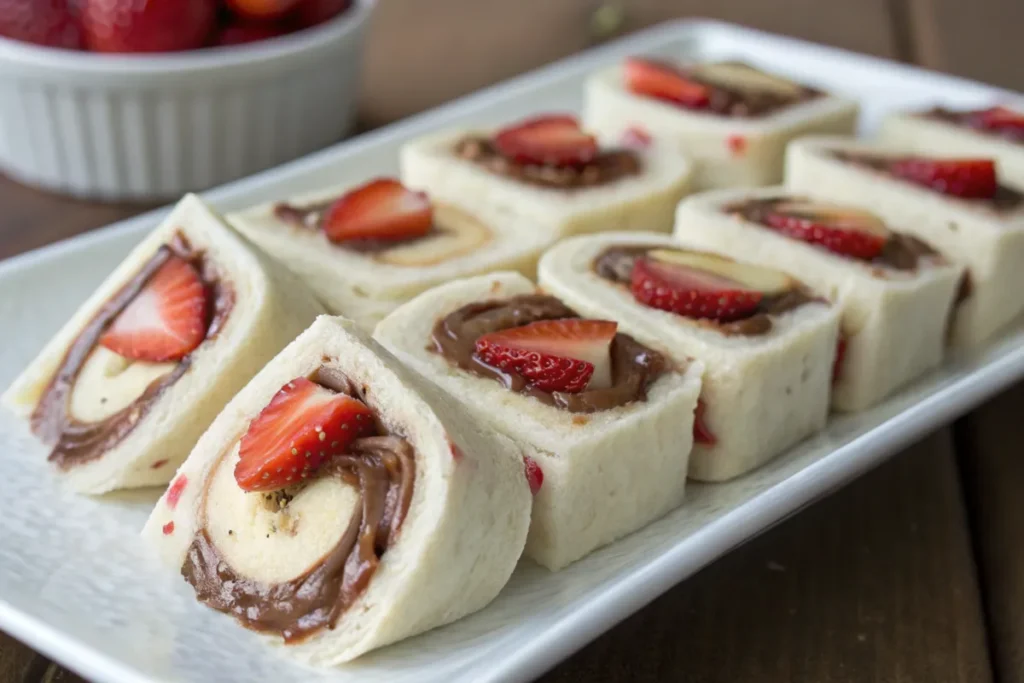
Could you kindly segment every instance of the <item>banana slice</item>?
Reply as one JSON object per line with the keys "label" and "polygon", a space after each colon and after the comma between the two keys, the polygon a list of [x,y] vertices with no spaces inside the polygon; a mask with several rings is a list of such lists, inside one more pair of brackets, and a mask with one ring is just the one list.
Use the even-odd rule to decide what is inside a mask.
{"label": "banana slice", "polygon": [[127,407],[140,396],[151,383],[169,373],[176,367],[176,363],[153,363],[130,360],[101,346],[97,346],[86,361],[77,378],[70,399],[70,416],[76,420],[87,423],[103,420]]}
{"label": "banana slice", "polygon": [[238,442],[218,464],[205,495],[208,500],[217,502],[206,506],[206,528],[213,542],[230,566],[242,575],[259,582],[270,584],[289,581],[304,574],[336,546],[347,529],[347,525],[337,523],[352,518],[360,499],[357,489],[336,477],[319,478],[282,500],[279,492],[270,494],[244,492],[235,481],[232,464],[237,461]]}
{"label": "banana slice", "polygon": [[407,245],[386,250],[374,256],[377,261],[391,265],[410,267],[427,267],[468,254],[486,245],[493,237],[491,230],[477,218],[449,204],[438,202],[434,202],[434,221],[440,232],[434,237],[417,241]]}
{"label": "banana slice", "polygon": [[722,62],[700,65],[696,71],[699,76],[724,86],[743,90],[764,91],[772,91],[781,95],[797,97],[804,91],[801,85],[774,75],[759,70],[746,64],[734,62]]}

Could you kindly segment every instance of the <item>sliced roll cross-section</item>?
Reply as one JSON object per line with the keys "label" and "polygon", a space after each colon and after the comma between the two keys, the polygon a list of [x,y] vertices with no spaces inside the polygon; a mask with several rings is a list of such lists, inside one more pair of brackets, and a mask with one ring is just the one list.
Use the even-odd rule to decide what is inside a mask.
{"label": "sliced roll cross-section", "polygon": [[839,310],[810,291],[802,282],[780,271],[683,246],[669,237],[653,234],[619,233],[567,239],[545,254],[538,269],[541,286],[584,314],[616,320],[624,330],[646,344],[661,343],[673,358],[696,358],[705,366],[694,432],[695,447],[690,460],[690,477],[701,480],[720,481],[736,477],[764,463],[824,426],[828,415],[832,370],[836,351]]}
{"label": "sliced roll cross-section", "polygon": [[809,195],[775,187],[752,190],[723,190],[696,195],[679,204],[675,235],[686,243],[724,255],[742,258],[789,273],[807,283],[842,309],[840,348],[834,372],[832,403],[840,411],[863,410],[939,364],[945,351],[948,324],[964,268],[947,261],[926,242],[903,231],[902,226],[881,220],[864,205],[819,201]]}
{"label": "sliced roll cross-section", "polygon": [[654,144],[643,136],[598,138],[569,115],[541,115],[491,130],[446,130],[411,141],[401,149],[402,174],[405,181],[428,190],[434,196],[474,207],[488,207],[531,221],[540,232],[557,236],[613,230],[670,230],[675,203],[688,191],[692,166],[674,146]]}
{"label": "sliced roll cross-section", "polygon": [[28,421],[35,435],[50,449],[49,459],[75,490],[91,493],[165,483],[221,408],[263,365],[324,311],[307,289],[232,231],[198,198],[187,195],[155,231],[143,240],[83,305],[14,382],[2,398],[7,406]]}
{"label": "sliced roll cross-section", "polygon": [[540,230],[527,220],[492,210],[485,204],[440,198],[406,186],[392,178],[378,178],[360,184],[323,190],[281,202],[259,205],[227,217],[243,233],[301,277],[332,313],[353,319],[369,331],[381,318],[406,300],[435,285],[457,278],[496,270],[513,269],[533,276],[539,256],[556,238],[548,231]]}
{"label": "sliced roll cross-section", "polygon": [[683,497],[701,369],[700,363],[670,360],[656,345],[644,345],[621,331],[613,320],[585,318],[556,298],[540,292],[532,282],[515,273],[500,273],[450,283],[425,293],[401,307],[378,325],[374,336],[404,362],[460,399],[476,420],[511,438],[523,454],[536,496],[526,555],[554,571],[641,527],[679,505]]}
{"label": "sliced roll cross-section", "polygon": [[194,449],[155,508],[143,533],[194,590],[198,600],[286,647],[287,652],[310,663],[331,665],[456,619],[488,604],[508,580],[522,551],[529,525],[531,495],[521,456],[507,440],[472,422],[453,400],[406,369],[347,320],[323,316],[271,361],[226,407]]}
{"label": "sliced roll cross-section", "polygon": [[951,341],[958,348],[975,348],[991,339],[1024,312],[1024,299],[1019,295],[1024,285],[1024,195],[1024,180],[1006,177],[994,157],[956,156],[886,143],[870,142],[836,137],[814,136],[797,140],[788,146],[785,185],[795,193],[808,193],[819,199],[865,206],[884,220],[929,243],[950,261],[966,267],[952,324]]}

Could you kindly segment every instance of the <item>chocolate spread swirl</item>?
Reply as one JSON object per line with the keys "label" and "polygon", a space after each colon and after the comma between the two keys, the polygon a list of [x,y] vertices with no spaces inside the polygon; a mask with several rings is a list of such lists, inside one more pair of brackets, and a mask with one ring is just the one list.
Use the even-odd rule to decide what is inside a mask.
{"label": "chocolate spread swirl", "polygon": [[989,110],[956,111],[942,107],[935,107],[918,115],[923,118],[934,119],[970,128],[981,133],[1019,144],[1024,144],[1024,127],[1018,126],[990,126],[985,123],[985,115]]}
{"label": "chocolate spread swirl", "polygon": [[[314,476],[336,477],[359,491],[359,501],[342,537],[317,563],[297,578],[274,584],[256,582],[239,575],[222,556],[204,527],[198,531],[188,551],[182,570],[184,579],[194,587],[198,599],[213,608],[232,615],[246,627],[256,631],[280,633],[287,643],[296,643],[323,628],[333,628],[343,613],[367,588],[384,554],[396,541],[411,503],[415,476],[415,453],[410,443],[400,436],[387,434],[378,422],[379,435],[356,439],[345,453],[331,458]],[[332,390],[363,398],[355,385],[337,371],[322,366],[312,379]],[[292,497],[302,495],[299,489]]]}
{"label": "chocolate spread swirl", "polygon": [[[322,229],[325,211],[332,205],[334,201],[327,201],[300,207],[284,202],[280,202],[274,205],[274,216],[282,222],[300,228],[304,228],[314,232]],[[395,247],[437,237],[447,232],[444,228],[435,224],[428,233],[415,237],[397,240],[377,239],[369,238],[344,240],[340,242],[332,242],[333,246],[350,250],[354,252],[372,254],[382,252]]]}
{"label": "chocolate spread swirl", "polygon": [[561,166],[518,162],[503,155],[489,138],[482,137],[467,137],[456,143],[454,152],[458,157],[472,162],[495,174],[542,187],[561,189],[575,189],[593,187],[611,183],[626,177],[639,175],[642,170],[641,160],[637,153],[626,149],[602,151],[592,160],[586,164]]}
{"label": "chocolate spread swirl", "polygon": [[186,356],[167,374],[151,382],[137,399],[120,411],[102,420],[91,422],[80,422],[71,415],[69,404],[79,373],[107,328],[145,287],[151,277],[174,255],[184,258],[197,267],[211,303],[206,338],[213,338],[223,327],[234,304],[234,293],[231,287],[220,279],[216,267],[199,252],[192,249],[184,235],[179,232],[169,244],[161,246],[133,277],[106,303],[102,306],[71,343],[63,360],[51,379],[32,415],[31,423],[34,433],[45,443],[54,445],[48,459],[64,470],[97,459],[124,439],[146,415],[158,397],[186,373],[190,366],[192,356]]}
{"label": "chocolate spread swirl", "polygon": [[[690,319],[695,323],[714,329],[726,335],[753,336],[768,334],[773,328],[772,316],[780,315],[808,303],[819,301],[802,288],[795,288],[776,295],[763,297],[755,312],[748,317],[726,323],[708,319]],[[595,260],[593,266],[594,271],[598,276],[624,286],[630,287],[633,267],[637,259],[644,257],[648,252],[666,247],[646,245],[618,245],[607,248]]]}
{"label": "chocolate spread swirl", "polygon": [[[979,206],[986,206],[998,213],[1007,213],[1024,208],[1024,194],[1017,190],[999,183],[994,196],[987,198],[956,197],[956,199]],[[902,180],[890,171],[890,165],[894,158],[878,155],[844,151],[834,151],[831,156],[841,161],[854,164]]]}
{"label": "chocolate spread swirl", "polygon": [[544,391],[530,385],[526,379],[517,373],[488,365],[475,355],[475,341],[482,335],[543,320],[578,318],[576,313],[554,297],[543,295],[523,295],[504,300],[496,300],[470,304],[456,310],[437,322],[432,333],[432,349],[465,371],[501,382],[509,390],[531,396],[545,403],[576,413],[589,413],[614,408],[636,401],[645,400],[647,390],[669,366],[662,355],[624,334],[617,333],[611,344],[612,385],[608,388],[587,390],[576,393]]}
{"label": "chocolate spread swirl", "polygon": [[[846,257],[890,269],[905,271],[915,270],[923,259],[937,260],[942,257],[925,242],[911,235],[890,230],[890,235],[878,256],[868,260],[859,259],[851,256]],[[769,227],[768,216],[773,213],[778,213],[777,206],[792,202],[810,202],[807,198],[785,197],[774,197],[748,200],[725,208],[726,212],[737,215],[749,221]]]}

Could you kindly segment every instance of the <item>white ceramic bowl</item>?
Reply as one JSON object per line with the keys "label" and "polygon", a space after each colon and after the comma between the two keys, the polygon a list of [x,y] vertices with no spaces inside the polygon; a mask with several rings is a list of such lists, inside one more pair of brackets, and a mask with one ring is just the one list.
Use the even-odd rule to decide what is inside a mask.
{"label": "white ceramic bowl", "polygon": [[167,199],[239,178],[317,150],[342,138],[353,125],[364,32],[376,0],[357,0],[347,12],[317,27],[264,42],[231,47],[155,55],[111,55],[50,49],[0,38],[0,171],[24,183],[79,196],[111,200]]}

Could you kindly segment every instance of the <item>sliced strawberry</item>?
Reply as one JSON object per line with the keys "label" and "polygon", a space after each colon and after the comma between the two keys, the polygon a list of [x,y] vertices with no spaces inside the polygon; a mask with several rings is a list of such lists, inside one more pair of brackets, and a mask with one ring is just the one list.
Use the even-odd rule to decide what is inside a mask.
{"label": "sliced strawberry", "polygon": [[608,321],[571,319],[541,321],[484,335],[476,340],[476,354],[483,362],[500,369],[514,371],[524,377],[535,387],[544,391],[576,393],[585,389],[605,388],[611,385],[610,346],[616,334],[617,323]]}
{"label": "sliced strawberry", "polygon": [[372,410],[363,403],[345,394],[334,392],[300,376],[283,386],[256,418],[252,420],[240,443],[239,458],[234,471],[236,482],[245,491],[273,491],[298,483],[332,456],[343,452],[354,438],[371,434],[375,429]]}
{"label": "sliced strawberry", "polygon": [[117,317],[101,337],[98,343],[114,352],[129,359],[153,362],[179,360],[191,352],[206,338],[208,300],[207,293],[199,274],[189,262],[177,256],[171,256],[167,262],[157,270],[138,294]]}
{"label": "sliced strawberry", "polygon": [[990,198],[995,195],[998,187],[995,163],[990,159],[939,159],[919,157],[908,157],[892,161],[889,166],[889,171],[896,176],[908,181],[924,186],[948,195],[966,198]]}
{"label": "sliced strawberry", "polygon": [[631,57],[625,61],[625,75],[626,87],[635,94],[643,95],[691,108],[700,109],[709,106],[712,88],[688,77],[684,72],[670,64],[643,58]]}
{"label": "sliced strawberry", "polygon": [[1024,113],[1020,113],[1003,106],[996,106],[991,108],[979,111],[972,114],[971,118],[977,126],[986,130],[1019,132],[1024,133]]}
{"label": "sliced strawberry", "polygon": [[549,115],[533,118],[513,126],[502,129],[495,134],[494,143],[501,154],[517,162],[558,166],[577,166],[590,162],[598,154],[598,146],[596,138],[582,130],[576,117],[565,115]]}
{"label": "sliced strawberry", "polygon": [[712,446],[717,443],[717,439],[704,422],[704,415],[706,411],[706,404],[703,400],[699,398],[696,406],[693,427],[693,441],[698,444]]}
{"label": "sliced strawberry", "polygon": [[764,217],[766,225],[792,238],[821,246],[835,253],[858,259],[871,260],[880,254],[889,237],[889,231],[881,220],[863,211],[834,206],[800,202],[787,204],[782,202]]}
{"label": "sliced strawberry", "polygon": [[722,322],[728,322],[746,317],[754,313],[763,297],[763,293],[748,287],[738,281],[710,271],[662,262],[649,258],[640,258],[635,262],[631,277],[631,287],[634,297],[643,304],[688,317],[713,319]]}
{"label": "sliced strawberry", "polygon": [[395,179],[379,178],[349,192],[337,200],[326,210],[323,220],[323,228],[328,238],[335,243],[351,240],[366,239],[397,241],[419,238],[428,233],[433,227],[433,207],[426,194],[408,189]]}
{"label": "sliced strawberry", "polygon": [[540,491],[544,478],[543,472],[537,462],[532,458],[528,456],[523,456],[526,477],[530,487],[531,492],[534,496]]}

